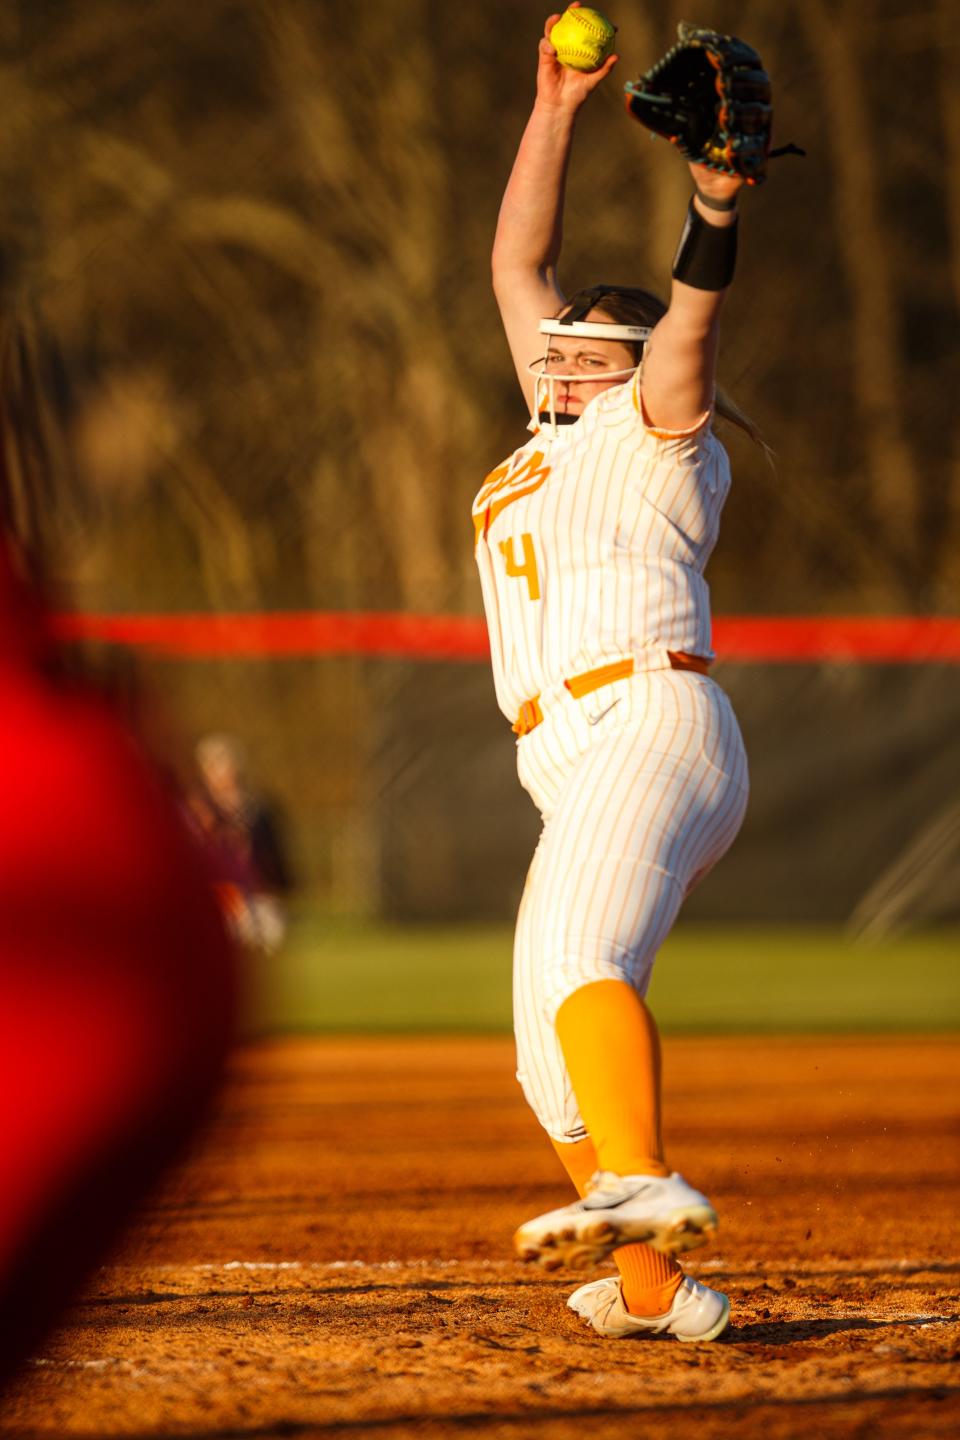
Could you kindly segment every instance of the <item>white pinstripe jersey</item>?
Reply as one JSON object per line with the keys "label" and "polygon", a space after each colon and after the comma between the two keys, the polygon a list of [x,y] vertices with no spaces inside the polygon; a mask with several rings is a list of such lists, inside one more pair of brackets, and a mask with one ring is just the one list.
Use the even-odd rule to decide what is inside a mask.
{"label": "white pinstripe jersey", "polygon": [[639,669],[665,668],[670,650],[712,659],[709,589],[702,573],[717,540],[720,516],[730,485],[729,462],[706,417],[688,432],[665,432],[646,427],[640,413],[637,377],[597,395],[574,424],[543,428],[486,478],[473,506],[477,558],[488,625],[498,705],[512,723],[526,700],[552,701],[563,694],[563,680],[632,655]]}

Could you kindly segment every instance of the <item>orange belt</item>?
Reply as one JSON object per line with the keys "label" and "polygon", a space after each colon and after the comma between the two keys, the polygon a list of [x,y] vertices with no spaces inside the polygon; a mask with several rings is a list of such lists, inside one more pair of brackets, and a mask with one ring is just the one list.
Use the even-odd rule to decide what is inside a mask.
{"label": "orange belt", "polygon": [[[565,680],[564,685],[575,699],[579,699],[607,684],[631,676],[636,668],[634,659],[630,657],[592,670]],[[544,718],[538,695],[522,704],[517,718],[512,727],[513,731],[521,737],[529,733],[541,723]],[[691,670],[708,675],[710,662],[701,657],[681,652],[667,652],[671,668],[682,670]]]}

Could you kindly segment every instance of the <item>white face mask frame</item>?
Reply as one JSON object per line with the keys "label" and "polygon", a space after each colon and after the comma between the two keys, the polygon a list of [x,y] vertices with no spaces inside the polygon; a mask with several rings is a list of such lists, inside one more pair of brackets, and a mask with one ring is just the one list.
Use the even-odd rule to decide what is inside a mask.
{"label": "white face mask frame", "polygon": [[[552,318],[539,321],[538,332],[546,336],[589,339],[645,345],[652,331],[652,327],[624,324],[581,321],[565,322],[561,319]],[[533,420],[541,413],[541,387],[545,382],[547,394],[547,408],[552,428],[557,429],[556,406],[556,383],[590,383],[599,380],[608,381],[623,380],[633,375],[639,367],[635,365],[614,371],[603,371],[594,376],[570,375],[547,371],[545,355],[531,362],[527,367],[528,372],[537,379]]]}

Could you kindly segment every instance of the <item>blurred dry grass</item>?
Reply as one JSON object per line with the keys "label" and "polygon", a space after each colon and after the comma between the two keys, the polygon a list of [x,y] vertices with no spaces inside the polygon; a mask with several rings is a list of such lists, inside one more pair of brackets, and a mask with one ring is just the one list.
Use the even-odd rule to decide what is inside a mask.
{"label": "blurred dry grass", "polygon": [[[100,386],[101,426],[68,456],[47,438],[57,505],[41,507],[58,569],[81,602],[110,606],[394,605],[474,610],[478,603],[464,512],[480,478],[523,434],[523,418],[489,292],[486,263],[497,203],[529,102],[542,5],[519,0],[505,17],[482,5],[452,10],[430,0],[368,0],[344,16],[324,0],[171,0],[135,8],[121,0],[7,5],[0,26],[5,122],[0,139],[7,326],[23,316],[43,390],[51,386],[44,334],[56,338],[77,406]],[[959,170],[938,158],[956,139],[955,45],[943,0],[921,16],[890,0],[762,6],[747,1],[701,4],[697,19],[747,35],[777,78],[779,139],[800,139],[811,158],[777,164],[766,193],[748,197],[743,266],[725,329],[724,376],[741,403],[758,417],[780,456],[775,478],[735,439],[738,482],[712,580],[722,608],[947,606],[955,593],[960,519],[952,337],[960,288]],[[687,190],[683,166],[622,118],[614,85],[585,114],[570,190],[566,284],[611,277],[663,288]],[[623,80],[665,48],[683,7],[618,0]],[[76,462],[107,482],[77,493]]]}
{"label": "blurred dry grass", "polygon": [[[484,474],[525,437],[525,418],[490,291],[487,263],[498,203],[532,96],[534,55],[546,8],[537,0],[453,8],[436,0],[366,0],[345,12],[327,0],[12,0],[0,7],[2,386],[9,482],[4,500],[19,530],[42,538],[49,568],[78,606],[110,610],[269,607],[479,610],[467,508]],[[960,427],[955,340],[960,291],[960,121],[951,0],[933,0],[921,13],[899,0],[703,1],[697,7],[610,0],[620,31],[621,72],[584,113],[569,188],[563,281],[569,290],[600,279],[664,289],[689,187],[681,162],[625,120],[618,87],[669,47],[681,16],[743,35],[759,48],[776,81],[778,140],[803,143],[810,158],[777,162],[765,191],[747,196],[740,274],[726,313],[721,378],[778,451],[776,474],[742,438],[731,436],[736,481],[709,578],[718,611],[955,609],[960,575]],[[347,661],[323,666],[154,668],[187,730],[237,727],[287,802],[299,833],[306,878],[345,908],[376,909],[382,903],[383,799],[394,779],[375,758],[410,675]],[[485,689],[483,718],[458,714],[464,756],[480,756],[498,722]],[[929,808],[906,795],[901,837],[922,836]],[[789,845],[793,821],[778,817],[777,842]]]}

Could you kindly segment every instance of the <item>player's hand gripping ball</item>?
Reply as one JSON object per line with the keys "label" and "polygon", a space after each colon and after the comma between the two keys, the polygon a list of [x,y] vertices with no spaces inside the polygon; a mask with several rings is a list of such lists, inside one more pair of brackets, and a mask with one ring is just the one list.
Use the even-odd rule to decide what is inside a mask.
{"label": "player's hand gripping ball", "polygon": [[556,50],[558,60],[564,67],[583,72],[593,72],[600,68],[612,51],[617,28],[597,10],[578,6],[566,10],[551,30],[549,40]]}

